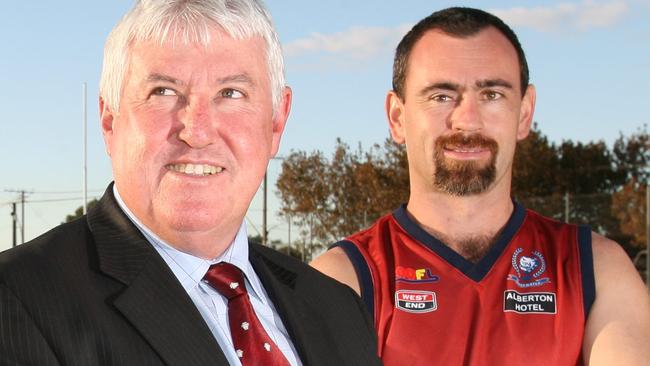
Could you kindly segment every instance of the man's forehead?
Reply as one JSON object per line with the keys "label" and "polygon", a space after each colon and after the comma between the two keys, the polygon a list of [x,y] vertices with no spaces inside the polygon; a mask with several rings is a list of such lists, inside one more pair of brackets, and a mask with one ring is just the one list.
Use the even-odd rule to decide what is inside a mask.
{"label": "man's forehead", "polygon": [[428,57],[444,57],[452,52],[455,56],[462,55],[469,57],[474,57],[484,55],[493,55],[500,53],[507,57],[512,57],[515,62],[518,59],[517,52],[515,48],[505,35],[496,28],[489,26],[471,35],[463,36],[452,35],[440,29],[433,29],[425,32],[419,40],[415,43],[411,56],[415,53],[426,53]]}
{"label": "man's forehead", "polygon": [[[500,80],[516,86],[519,81],[519,67],[518,56],[515,49],[505,36],[493,27],[488,27],[472,35],[463,37],[450,35],[438,29],[427,31],[415,44],[409,58],[406,79],[415,84],[441,82],[451,82],[470,85],[475,85],[485,80]],[[430,80],[421,79],[425,76]]]}
{"label": "man's forehead", "polygon": [[259,37],[254,37],[242,39],[237,39],[226,35],[227,38],[212,38],[209,43],[193,42],[189,43],[181,42],[176,42],[169,40],[162,43],[152,39],[139,41],[131,44],[127,67],[133,71],[137,70],[147,74],[147,79],[157,74],[170,76],[169,72],[176,70],[180,73],[181,69],[190,70],[227,68],[225,69],[241,69],[240,75],[246,73],[246,69],[256,64],[265,63],[266,57],[263,46],[263,40]]}

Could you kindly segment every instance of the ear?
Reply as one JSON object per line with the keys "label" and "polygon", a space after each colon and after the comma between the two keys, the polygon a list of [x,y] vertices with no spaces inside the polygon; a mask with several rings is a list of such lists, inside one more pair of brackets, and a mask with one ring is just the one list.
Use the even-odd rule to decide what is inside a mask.
{"label": "ear", "polygon": [[390,90],[387,95],[385,105],[391,135],[394,141],[399,144],[404,144],[406,140],[404,122],[404,106],[402,100],[394,91]]}
{"label": "ear", "polygon": [[285,128],[288,117],[290,113],[292,98],[292,92],[291,87],[285,86],[282,91],[282,98],[275,111],[272,123],[272,136],[271,157],[275,156],[278,150],[283,132]]}
{"label": "ear", "polygon": [[109,156],[111,155],[112,148],[113,134],[113,125],[115,120],[115,116],[111,109],[105,101],[101,95],[99,98],[99,106],[101,126],[102,132],[104,139],[106,149]]}
{"label": "ear", "polygon": [[531,83],[527,88],[522,100],[520,107],[520,116],[518,125],[517,130],[517,140],[519,141],[525,139],[528,135],[530,131],[532,123],[534,113],[536,98],[536,91],[535,87]]}

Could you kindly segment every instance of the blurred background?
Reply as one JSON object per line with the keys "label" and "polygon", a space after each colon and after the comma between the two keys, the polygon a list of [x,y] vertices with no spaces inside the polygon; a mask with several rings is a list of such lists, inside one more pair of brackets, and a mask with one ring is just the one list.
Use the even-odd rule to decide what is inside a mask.
{"label": "blurred background", "polygon": [[[450,1],[331,0],[327,1],[267,0],[285,51],[287,79],[294,92],[293,108],[278,157],[269,163],[266,186],[262,185],[246,216],[250,236],[306,260],[332,242],[371,223],[375,219],[395,208],[408,197],[408,177],[402,148],[389,143],[383,100],[391,86],[392,56],[398,41],[412,25],[435,10],[458,4]],[[468,1],[463,4],[484,9],[499,15],[515,29],[526,52],[538,95],[534,134],[518,148],[513,196],[527,206],[559,220],[584,224],[620,242],[645,276],[648,221],[648,108],[650,77],[650,0],[579,0],[575,1],[537,1],[527,6],[515,1]],[[103,43],[111,28],[132,4],[131,0],[95,1],[67,0],[47,3],[4,1],[0,18],[0,109],[1,113],[0,176],[0,251],[29,240],[57,225],[79,215],[83,199],[83,83],[87,84],[87,184],[89,201],[100,196],[112,178],[99,127],[97,104]]]}

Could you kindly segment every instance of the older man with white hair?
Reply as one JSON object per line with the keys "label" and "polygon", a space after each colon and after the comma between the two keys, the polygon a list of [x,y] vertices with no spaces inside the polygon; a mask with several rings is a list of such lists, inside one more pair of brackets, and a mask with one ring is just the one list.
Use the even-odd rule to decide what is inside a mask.
{"label": "older man with white hair", "polygon": [[248,243],[244,216],[264,174],[269,160],[277,151],[290,109],[291,90],[285,86],[281,48],[266,9],[256,0],[139,0],[118,24],[107,39],[100,90],[100,119],[107,151],[111,158],[114,180],[97,206],[81,219],[60,226],[29,243],[0,255],[0,364],[67,365],[378,365],[372,324],[359,298],[351,289],[290,258],[263,247]]}

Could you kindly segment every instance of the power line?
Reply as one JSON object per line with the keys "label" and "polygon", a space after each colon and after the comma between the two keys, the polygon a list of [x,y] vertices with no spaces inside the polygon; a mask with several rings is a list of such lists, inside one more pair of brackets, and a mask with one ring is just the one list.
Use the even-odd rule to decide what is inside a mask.
{"label": "power line", "polygon": [[[82,200],[82,197],[72,197],[68,198],[48,199],[34,200],[30,200],[24,202],[26,203],[37,203],[56,202],[60,202],[69,201]],[[100,196],[93,196],[95,197],[90,197],[93,198],[97,198]]]}
{"label": "power line", "polygon": [[[77,190],[75,191],[33,191],[30,193],[35,194],[78,194],[83,192],[81,190]],[[98,190],[90,190],[87,192],[102,192],[105,190],[101,189],[96,189]]]}

